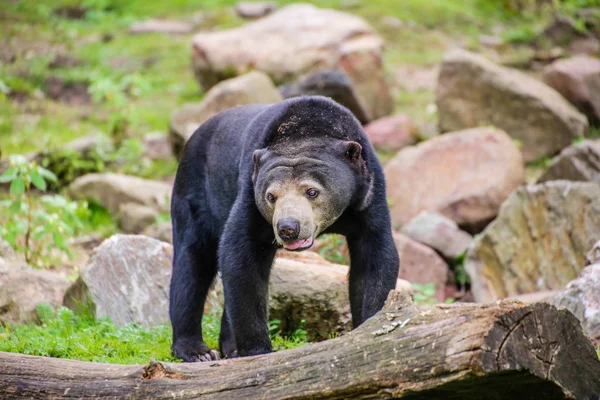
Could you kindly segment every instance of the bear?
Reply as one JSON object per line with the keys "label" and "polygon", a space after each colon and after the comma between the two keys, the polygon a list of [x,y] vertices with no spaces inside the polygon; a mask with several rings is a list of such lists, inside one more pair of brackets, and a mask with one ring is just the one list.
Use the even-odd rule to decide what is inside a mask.
{"label": "bear", "polygon": [[[172,351],[174,356],[186,362],[205,361],[263,354],[273,351],[268,326],[268,279],[276,250],[301,251],[309,249],[319,235],[327,233],[342,234],[347,240],[351,261],[349,272],[349,292],[352,323],[354,329],[382,308],[389,292],[395,287],[400,262],[393,238],[382,167],[360,123],[349,110],[327,98],[319,96],[306,96],[289,99],[276,104],[239,106],[213,116],[195,131],[185,146],[176,174],[171,202],[174,251],[169,310],[173,331]],[[218,270],[223,283],[225,301],[219,339],[220,353],[208,347],[203,340],[201,324],[206,297]]]}

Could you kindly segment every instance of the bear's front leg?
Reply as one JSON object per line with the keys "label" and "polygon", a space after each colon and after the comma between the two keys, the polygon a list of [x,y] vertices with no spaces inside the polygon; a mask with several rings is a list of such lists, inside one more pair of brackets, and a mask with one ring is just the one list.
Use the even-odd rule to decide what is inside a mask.
{"label": "bear's front leg", "polygon": [[354,329],[376,313],[382,308],[389,293],[396,285],[400,262],[398,253],[393,238],[386,204],[373,204],[370,209],[365,211],[363,215],[355,221],[356,226],[361,227],[351,234],[347,235],[347,239],[351,261],[349,280],[349,285],[352,319]]}
{"label": "bear's front leg", "polygon": [[272,231],[270,227],[258,213],[253,204],[246,203],[249,209],[244,210],[243,203],[234,206],[222,235],[219,248],[219,264],[224,288],[225,306],[227,316],[237,349],[237,356],[248,356],[268,353],[272,351],[268,327],[268,283],[270,271],[276,249],[273,243]]}

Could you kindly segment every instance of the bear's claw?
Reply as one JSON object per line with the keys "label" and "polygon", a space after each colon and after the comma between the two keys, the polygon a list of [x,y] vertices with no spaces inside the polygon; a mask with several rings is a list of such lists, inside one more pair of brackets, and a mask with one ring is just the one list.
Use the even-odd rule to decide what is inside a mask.
{"label": "bear's claw", "polygon": [[182,359],[185,362],[206,362],[220,360],[219,354],[216,350],[210,349],[205,343],[201,342],[193,345],[175,345],[173,349],[175,357]]}

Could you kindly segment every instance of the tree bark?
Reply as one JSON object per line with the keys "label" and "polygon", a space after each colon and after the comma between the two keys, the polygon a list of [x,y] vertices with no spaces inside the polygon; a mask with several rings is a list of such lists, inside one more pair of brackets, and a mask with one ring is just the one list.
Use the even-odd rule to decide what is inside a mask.
{"label": "tree bark", "polygon": [[195,364],[153,363],[144,366],[111,365],[6,353],[0,353],[0,398],[5,399],[25,398],[184,399],[312,399],[385,398],[422,399],[559,399],[598,400],[600,393],[600,362],[591,343],[584,335],[578,321],[570,312],[542,303],[525,306],[520,302],[510,301],[487,305],[439,305],[421,309],[411,304],[402,292],[392,292],[383,310],[352,332],[339,338],[269,355]]}

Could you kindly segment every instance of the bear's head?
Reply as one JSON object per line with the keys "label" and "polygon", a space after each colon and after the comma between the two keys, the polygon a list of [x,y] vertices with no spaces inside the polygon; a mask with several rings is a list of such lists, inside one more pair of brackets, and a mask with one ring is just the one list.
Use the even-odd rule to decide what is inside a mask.
{"label": "bear's head", "polygon": [[261,213],[272,225],[277,243],[288,250],[299,251],[311,248],[316,237],[339,218],[347,208],[354,207],[360,210],[368,206],[371,200],[373,188],[372,176],[369,172],[362,154],[363,150],[361,145],[355,141],[345,140],[328,137],[301,138],[294,140],[290,140],[255,151],[253,155],[254,161],[253,183],[256,204]]}

